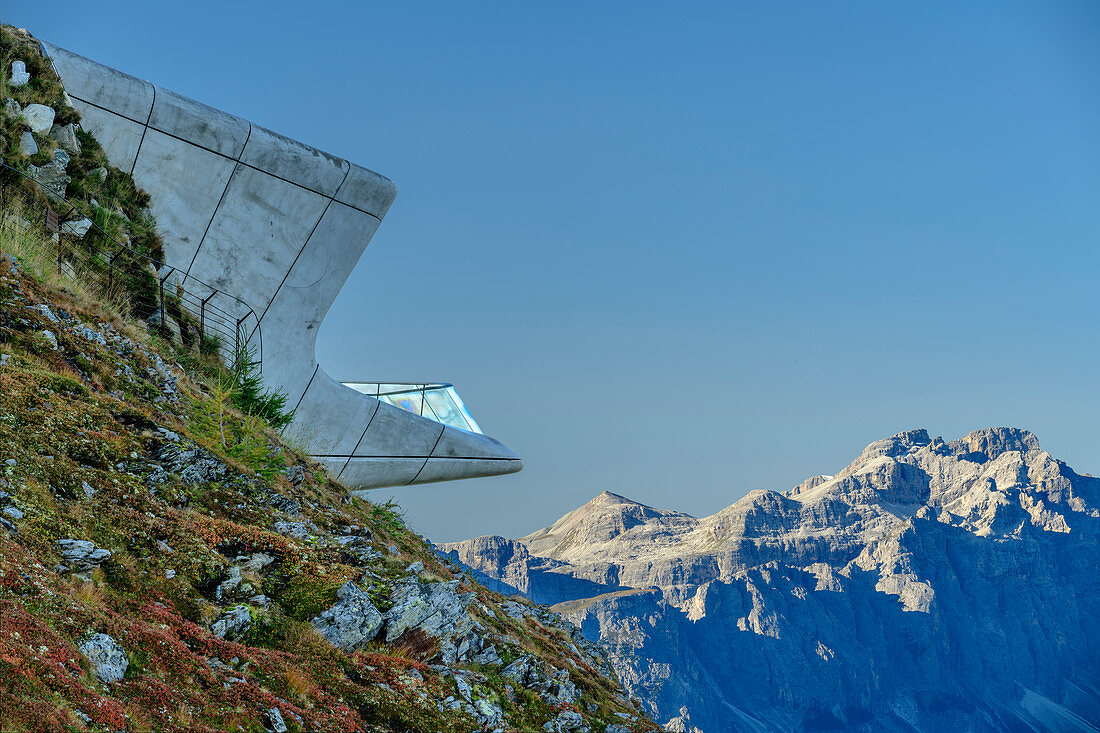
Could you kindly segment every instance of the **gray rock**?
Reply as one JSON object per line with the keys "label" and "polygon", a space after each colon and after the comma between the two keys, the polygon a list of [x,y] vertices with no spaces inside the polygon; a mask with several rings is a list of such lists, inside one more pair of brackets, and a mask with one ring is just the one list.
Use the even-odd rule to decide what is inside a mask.
{"label": "gray rock", "polygon": [[11,354],[4,353],[0,355],[0,367],[5,367],[9,362],[11,358]]}
{"label": "gray rock", "polygon": [[423,562],[418,560],[410,564],[405,570],[406,573],[413,575],[418,575],[424,572],[424,566]]}
{"label": "gray rock", "polygon": [[72,236],[76,238],[83,238],[93,224],[92,220],[87,218],[80,219],[66,222],[61,226],[61,232]]}
{"label": "gray rock", "polygon": [[4,98],[3,105],[3,112],[6,116],[15,117],[22,117],[22,109],[18,102],[12,98]]}
{"label": "gray rock", "polygon": [[365,592],[349,581],[338,590],[338,602],[312,621],[312,625],[333,645],[348,652],[360,648],[376,638],[383,624],[383,618]]}
{"label": "gray rock", "polygon": [[43,135],[49,132],[54,124],[55,112],[53,108],[39,104],[31,104],[22,110],[22,117],[32,132],[38,135]]}
{"label": "gray rock", "polygon": [[147,320],[147,323],[154,328],[163,332],[172,343],[177,344],[181,342],[182,336],[182,331],[178,323],[175,318],[165,312],[164,307],[158,307]]}
{"label": "gray rock", "polygon": [[522,686],[535,692],[546,701],[553,704],[571,704],[579,699],[579,692],[570,679],[567,670],[558,670],[551,667],[548,672],[534,657],[524,655],[509,665],[501,672],[502,676],[513,681]]}
{"label": "gray rock", "polygon": [[297,539],[308,539],[310,536],[310,526],[305,522],[276,521],[273,526],[274,531],[282,535]]}
{"label": "gray rock", "polygon": [[49,191],[59,196],[64,196],[67,186],[71,179],[67,174],[67,167],[70,161],[70,155],[62,149],[57,149],[51,162],[42,166],[28,166],[28,174]]}
{"label": "gray rock", "polygon": [[252,627],[252,616],[249,607],[244,605],[238,605],[227,610],[216,619],[211,626],[211,631],[215,636],[232,641],[236,640],[245,634]]}
{"label": "gray rock", "polygon": [[54,350],[61,350],[57,339],[54,333],[50,330],[43,330],[38,333],[46,343]]}
{"label": "gray rock", "polygon": [[177,437],[175,441],[168,438],[167,442],[158,445],[154,452],[156,458],[163,465],[163,471],[159,473],[155,471],[146,478],[146,483],[161,483],[167,479],[171,473],[177,473],[184,484],[197,485],[219,480],[225,476],[228,471],[227,466],[216,457],[192,442]]}
{"label": "gray rock", "polygon": [[95,489],[89,485],[86,481],[82,481],[81,488],[83,492],[87,498],[91,498],[97,493]]}
{"label": "gray rock", "polygon": [[21,510],[14,506],[7,506],[2,509],[3,513],[12,519],[17,521],[22,519],[24,517],[24,513]]}
{"label": "gray rock", "polygon": [[228,575],[227,579],[218,584],[215,590],[215,600],[221,601],[229,597],[242,583],[242,569],[237,566],[231,566],[228,570]]}
{"label": "gray rock", "polygon": [[287,733],[288,728],[280,711],[278,708],[270,708],[267,713],[268,722],[273,733]]}
{"label": "gray rock", "polygon": [[25,62],[18,60],[12,62],[8,81],[8,85],[12,87],[21,87],[27,84],[30,80],[30,74],[26,69]]}
{"label": "gray rock", "polygon": [[107,169],[103,167],[99,167],[89,172],[89,177],[96,180],[101,183],[106,182],[108,175]]}
{"label": "gray rock", "polygon": [[19,150],[22,155],[29,156],[35,155],[39,150],[38,146],[31,131],[23,131],[21,134],[19,144]]}
{"label": "gray rock", "polygon": [[440,654],[443,664],[453,665],[462,660],[470,650],[476,636],[473,632],[474,621],[467,611],[475,596],[473,592],[461,593],[457,591],[459,581],[424,583],[412,577],[396,582],[392,595],[393,606],[385,613],[385,641],[393,642],[409,631],[416,630],[439,640],[441,647]]}
{"label": "gray rock", "polygon": [[89,570],[96,568],[113,555],[108,549],[98,548],[90,541],[67,538],[56,542],[62,557],[62,562],[66,569]]}
{"label": "gray rock", "polygon": [[79,650],[89,661],[97,678],[104,683],[110,683],[117,682],[122,680],[128,667],[128,661],[125,651],[111,636],[101,633],[97,633],[86,639],[79,646]]}
{"label": "gray rock", "polygon": [[498,725],[502,723],[504,719],[504,715],[502,709],[496,704],[490,700],[482,698],[473,702],[473,705],[482,723],[490,727]]}
{"label": "gray rock", "polygon": [[589,729],[584,723],[583,716],[579,712],[571,710],[564,710],[555,719],[544,724],[543,729],[549,733],[566,733],[573,732],[580,733],[589,731]]}
{"label": "gray rock", "polygon": [[72,155],[78,155],[81,151],[81,145],[76,135],[76,126],[73,122],[65,125],[53,125],[50,131],[50,136],[57,141],[60,146]]}
{"label": "gray rock", "polygon": [[275,558],[265,553],[256,553],[251,555],[248,561],[242,566],[244,570],[251,572],[259,573],[263,571],[268,567],[275,562]]}
{"label": "gray rock", "polygon": [[630,729],[624,726],[617,724],[609,724],[605,729],[604,733],[633,733]]}

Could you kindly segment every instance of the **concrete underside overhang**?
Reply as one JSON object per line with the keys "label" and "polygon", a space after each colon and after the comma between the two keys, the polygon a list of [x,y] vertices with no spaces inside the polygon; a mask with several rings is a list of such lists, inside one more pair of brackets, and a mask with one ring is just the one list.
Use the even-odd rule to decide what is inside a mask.
{"label": "concrete underside overhang", "polygon": [[513,473],[522,469],[522,461],[504,445],[488,436],[442,424],[343,386],[322,370],[315,359],[315,341],[319,326],[396,196],[395,184],[379,174],[45,42],[43,46],[82,119],[82,126],[102,144],[113,166],[131,172],[138,184],[152,195],[152,208],[164,239],[167,264],[184,287],[205,297],[198,279],[240,299],[247,307],[227,299],[220,306],[245,318],[249,344],[259,350],[265,387],[284,390],[296,412],[286,436],[308,450],[350,489],[364,489]]}

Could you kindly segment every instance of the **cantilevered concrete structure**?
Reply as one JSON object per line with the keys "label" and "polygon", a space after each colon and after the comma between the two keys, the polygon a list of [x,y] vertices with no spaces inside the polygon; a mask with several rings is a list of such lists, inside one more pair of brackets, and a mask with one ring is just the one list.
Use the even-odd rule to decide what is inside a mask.
{"label": "cantilevered concrete structure", "polygon": [[44,48],[82,117],[82,126],[100,141],[113,165],[129,172],[151,194],[171,277],[178,277],[188,291],[204,289],[197,279],[240,298],[251,310],[228,301],[218,305],[239,315],[249,346],[259,350],[265,387],[283,389],[297,412],[286,432],[353,490],[512,473],[522,469],[521,460],[501,443],[481,433],[450,385],[341,384],[328,376],[315,360],[317,329],[397,194],[393,183],[379,174],[47,43]]}

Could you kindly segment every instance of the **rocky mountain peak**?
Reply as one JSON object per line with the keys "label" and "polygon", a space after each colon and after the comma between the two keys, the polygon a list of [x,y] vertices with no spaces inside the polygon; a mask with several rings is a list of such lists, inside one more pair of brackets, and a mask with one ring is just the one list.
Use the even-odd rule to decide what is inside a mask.
{"label": "rocky mountain peak", "polygon": [[654,523],[660,524],[668,520],[681,523],[694,521],[690,515],[669,511],[659,510],[610,492],[604,491],[582,506],[564,516],[552,525],[520,539],[533,553],[561,558],[567,555],[587,552],[593,547],[613,540],[635,528]]}
{"label": "rocky mountain peak", "polygon": [[628,504],[638,504],[638,503],[626,497],[605,490],[592,499],[588,504],[599,505]]}
{"label": "rocky mountain peak", "polygon": [[453,545],[466,564],[530,589],[540,602],[554,603],[591,638],[609,645],[622,680],[670,730],[1004,730],[1096,730],[1086,722],[1100,719],[1100,605],[1093,570],[1100,562],[1100,479],[1078,474],[1043,451],[1028,430],[1001,427],[978,430],[948,443],[922,429],[905,431],[872,443],[839,474],[813,476],[787,493],[756,490],[712,516],[698,518],[646,506],[606,492],[539,532],[516,541],[529,555],[501,565],[501,555],[489,551],[482,560],[477,539]]}
{"label": "rocky mountain peak", "polygon": [[1014,451],[1026,454],[1041,450],[1037,437],[1032,433],[1024,429],[1005,427],[978,429],[961,438],[950,442],[948,446],[953,453],[979,463],[984,463],[994,460],[1004,453]]}
{"label": "rocky mountain peak", "polygon": [[930,445],[932,441],[926,429],[917,429],[898,433],[892,436],[870,443],[862,452],[859,457],[837,475],[841,477],[854,473],[867,464],[881,457],[897,458],[905,455],[914,449]]}

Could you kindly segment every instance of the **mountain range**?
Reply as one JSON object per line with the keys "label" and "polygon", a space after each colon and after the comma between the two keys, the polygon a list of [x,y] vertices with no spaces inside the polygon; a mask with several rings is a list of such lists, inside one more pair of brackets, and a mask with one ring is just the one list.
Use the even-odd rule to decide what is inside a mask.
{"label": "mountain range", "polygon": [[990,428],[948,442],[917,429],[874,442],[838,474],[814,476],[786,492],[758,490],[707,518],[653,508],[607,491],[542,530],[516,540],[489,535],[441,547],[500,590],[551,605],[608,649],[622,683],[671,731],[915,730],[990,731],[994,730],[1097,731],[1100,712],[1100,479],[1074,471],[1042,449],[1033,433],[1013,428]]}

